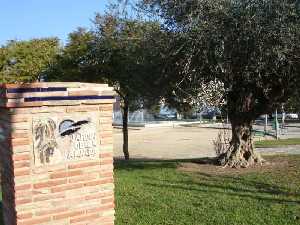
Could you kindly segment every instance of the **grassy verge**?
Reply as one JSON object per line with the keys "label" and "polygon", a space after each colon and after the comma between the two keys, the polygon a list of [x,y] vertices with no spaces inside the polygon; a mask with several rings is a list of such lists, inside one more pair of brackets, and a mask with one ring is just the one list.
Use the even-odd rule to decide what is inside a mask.
{"label": "grassy verge", "polygon": [[300,156],[274,156],[266,158],[270,162],[269,166],[261,167],[248,170],[226,170],[210,165],[201,165],[187,161],[183,162],[120,162],[116,164],[115,174],[116,186],[116,225],[243,225],[300,225]]}
{"label": "grassy verge", "polygon": [[[283,156],[276,159],[279,166],[274,168],[251,170],[245,173],[236,170],[225,173],[218,168],[216,172],[200,167],[190,171],[179,170],[177,162],[142,162],[120,163],[116,165],[116,225],[231,225],[255,225],[259,224],[278,225],[293,225],[300,224],[300,156]],[[274,158],[267,157],[271,162]]]}
{"label": "grassy verge", "polygon": [[257,141],[255,142],[255,146],[258,148],[278,147],[280,147],[290,145],[300,145],[300,138],[289,138],[291,139],[287,139],[271,140],[265,140]]}

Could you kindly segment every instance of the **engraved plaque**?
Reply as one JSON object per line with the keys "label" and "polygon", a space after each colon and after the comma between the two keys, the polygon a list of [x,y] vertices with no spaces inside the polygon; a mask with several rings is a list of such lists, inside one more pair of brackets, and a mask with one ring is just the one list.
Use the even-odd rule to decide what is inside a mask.
{"label": "engraved plaque", "polygon": [[97,114],[91,114],[82,116],[81,114],[61,118],[57,116],[40,118],[33,118],[32,130],[33,138],[33,146],[34,162],[36,166],[47,165],[51,165],[66,161],[88,160],[89,159],[96,158],[99,154],[98,124],[99,123]]}

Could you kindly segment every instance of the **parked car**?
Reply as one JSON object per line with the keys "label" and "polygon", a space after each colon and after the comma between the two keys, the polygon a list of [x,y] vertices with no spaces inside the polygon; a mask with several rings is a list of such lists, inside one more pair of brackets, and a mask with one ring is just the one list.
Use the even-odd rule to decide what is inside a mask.
{"label": "parked car", "polygon": [[287,113],[286,115],[286,119],[298,119],[299,118],[298,114],[294,113]]}
{"label": "parked car", "polygon": [[[283,115],[282,113],[277,113],[277,119],[282,119]],[[276,118],[276,114],[274,112],[271,117],[271,119],[275,119]]]}
{"label": "parked car", "polygon": [[222,117],[221,111],[219,109],[216,109],[212,110],[207,110],[200,113],[201,117],[204,119],[213,119],[215,116],[217,119],[221,119]]}
{"label": "parked car", "polygon": [[177,115],[175,114],[167,114],[164,116],[168,119],[177,119]]}
{"label": "parked car", "polygon": [[[256,119],[259,120],[265,120],[265,115],[261,115]],[[269,114],[268,117],[269,119]]]}
{"label": "parked car", "polygon": [[154,118],[160,120],[175,120],[177,119],[177,115],[175,114],[158,114],[154,115]]}
{"label": "parked car", "polygon": [[[285,119],[298,119],[299,118],[298,114],[294,113],[285,113]],[[283,115],[282,113],[278,113],[277,116],[278,119],[282,119]],[[275,118],[275,113],[273,113],[272,116],[272,118]]]}

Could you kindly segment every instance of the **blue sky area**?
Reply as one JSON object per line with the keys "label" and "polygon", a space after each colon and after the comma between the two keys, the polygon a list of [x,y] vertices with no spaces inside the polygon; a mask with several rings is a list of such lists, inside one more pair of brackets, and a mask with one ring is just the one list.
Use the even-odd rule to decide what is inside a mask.
{"label": "blue sky area", "polygon": [[18,40],[24,40],[33,38],[50,37],[58,37],[64,42],[66,41],[68,33],[72,32],[78,27],[91,27],[91,22],[96,12],[104,12],[106,6],[110,0],[0,0],[0,45],[5,44],[7,40],[17,39]]}

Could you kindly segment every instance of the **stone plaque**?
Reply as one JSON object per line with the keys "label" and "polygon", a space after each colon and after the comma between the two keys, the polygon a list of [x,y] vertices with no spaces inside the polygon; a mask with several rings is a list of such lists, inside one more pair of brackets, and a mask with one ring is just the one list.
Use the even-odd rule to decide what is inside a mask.
{"label": "stone plaque", "polygon": [[59,118],[59,116],[39,118],[33,118],[32,130],[33,136],[33,146],[34,162],[36,166],[47,165],[51,165],[62,162],[69,161],[86,160],[96,158],[99,154],[99,140],[97,135],[98,123],[98,116],[93,115],[83,116],[79,114],[67,117]]}

